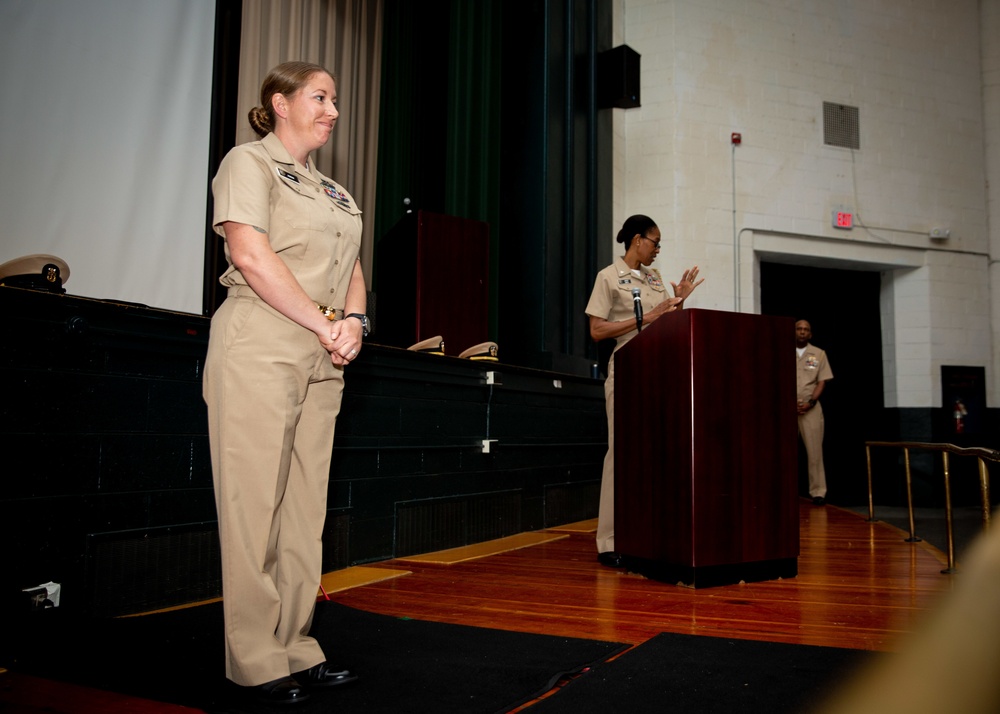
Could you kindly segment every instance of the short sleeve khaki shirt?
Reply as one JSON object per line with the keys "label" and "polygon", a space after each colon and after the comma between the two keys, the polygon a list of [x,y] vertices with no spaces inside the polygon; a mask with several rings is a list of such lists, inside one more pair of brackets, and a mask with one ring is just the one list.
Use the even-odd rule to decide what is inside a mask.
{"label": "short sleeve khaki shirt", "polygon": [[[634,317],[633,288],[640,288],[640,300],[644,311],[651,309],[669,297],[662,279],[658,271],[643,265],[639,266],[639,278],[635,275],[622,258],[618,257],[614,263],[599,272],[589,301],[585,311],[587,315],[605,319],[609,321],[623,321]],[[620,348],[639,332],[636,329],[616,338],[615,350]]]}
{"label": "short sleeve khaki shirt", "polygon": [[808,343],[802,355],[796,357],[797,375],[797,399],[803,402],[808,401],[812,396],[814,389],[818,382],[832,379],[833,375],[824,350],[815,347]]}
{"label": "short sleeve khaki shirt", "polygon": [[[224,237],[223,222],[231,221],[257,227],[266,232],[272,249],[286,265],[308,295],[317,303],[342,308],[360,248],[362,227],[361,211],[352,197],[340,186],[311,167],[307,168],[293,160],[277,136],[269,133],[264,139],[234,147],[223,160],[212,184],[214,197],[213,228]],[[232,264],[227,244],[226,256],[231,266],[219,279],[227,287],[246,285],[245,279]]]}

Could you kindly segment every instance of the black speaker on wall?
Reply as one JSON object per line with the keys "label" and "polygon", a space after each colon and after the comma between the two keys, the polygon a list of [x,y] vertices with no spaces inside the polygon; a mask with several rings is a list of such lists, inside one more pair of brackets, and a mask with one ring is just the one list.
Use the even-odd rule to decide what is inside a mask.
{"label": "black speaker on wall", "polygon": [[622,45],[598,54],[597,61],[597,108],[632,108],[640,106],[640,54],[626,45]]}

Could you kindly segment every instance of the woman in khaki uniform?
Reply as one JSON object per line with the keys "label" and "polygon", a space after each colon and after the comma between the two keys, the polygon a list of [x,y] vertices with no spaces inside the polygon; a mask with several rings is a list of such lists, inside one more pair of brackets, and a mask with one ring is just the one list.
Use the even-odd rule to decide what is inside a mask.
{"label": "woman in khaki uniform", "polygon": [[320,645],[309,634],[321,573],[322,542],[335,421],[340,407],[345,367],[360,353],[365,326],[366,289],[358,258],[362,225],[359,208],[347,192],[314,169],[309,154],[325,144],[338,117],[335,79],[318,65],[290,61],[271,70],[261,87],[261,105],[250,111],[250,123],[262,140],[235,147],[224,159],[213,182],[215,231],[224,237],[229,267],[220,279],[229,295],[212,319],[204,383],[221,545],[228,678],[270,703],[293,704],[308,699],[307,686],[329,687],[357,679],[351,672],[328,663]]}
{"label": "woman in khaki uniform", "polygon": [[[669,296],[658,271],[648,267],[659,253],[661,232],[650,217],[635,214],[626,220],[616,239],[625,247],[625,254],[598,274],[586,311],[589,317],[590,335],[595,341],[616,338],[615,352],[638,333],[632,290],[638,288],[643,309],[642,325],[648,325],[663,314],[683,307],[683,302],[703,280],[697,280],[698,266],[685,270],[679,283],[671,283],[675,297]],[[605,386],[606,408],[608,423],[608,450],[605,456],[601,486],[596,543],[600,562],[611,567],[622,567],[622,557],[614,548],[614,353],[611,354]]]}

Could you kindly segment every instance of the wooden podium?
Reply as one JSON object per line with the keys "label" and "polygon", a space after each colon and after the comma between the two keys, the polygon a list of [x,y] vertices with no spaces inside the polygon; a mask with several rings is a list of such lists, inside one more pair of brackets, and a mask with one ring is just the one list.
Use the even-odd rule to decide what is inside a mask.
{"label": "wooden podium", "polygon": [[615,546],[632,569],[655,579],[702,587],[796,576],[799,548],[796,390],[793,319],[688,308],[665,315],[646,327],[615,355]]}

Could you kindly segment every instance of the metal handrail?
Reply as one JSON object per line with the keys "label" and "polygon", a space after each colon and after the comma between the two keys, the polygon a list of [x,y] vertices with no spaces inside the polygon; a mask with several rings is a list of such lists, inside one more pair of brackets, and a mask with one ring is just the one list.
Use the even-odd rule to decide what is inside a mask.
{"label": "metal handrail", "polygon": [[990,514],[989,475],[985,461],[1000,462],[1000,451],[981,447],[960,447],[946,443],[865,441],[868,477],[868,498],[869,522],[875,521],[874,513],[871,458],[871,447],[895,447],[904,449],[904,456],[908,512],[909,534],[908,542],[918,542],[922,540],[915,535],[910,460],[910,449],[918,449],[941,452],[942,456],[945,494],[945,510],[947,545],[947,568],[941,572],[947,574],[956,572],[955,566],[949,459],[949,454],[964,456],[973,456],[978,458],[983,530],[988,530],[990,526]]}

